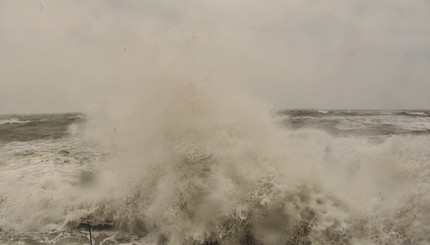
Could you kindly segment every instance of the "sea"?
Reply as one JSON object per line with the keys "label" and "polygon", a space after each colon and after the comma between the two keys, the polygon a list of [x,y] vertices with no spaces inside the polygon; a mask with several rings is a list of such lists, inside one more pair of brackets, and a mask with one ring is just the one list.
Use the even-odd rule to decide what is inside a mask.
{"label": "sea", "polygon": [[[210,110],[203,112],[194,106],[189,110],[173,110],[173,116],[141,114],[144,121],[121,117],[125,124],[102,125],[104,121],[114,121],[102,116],[96,120],[90,115],[81,113],[0,115],[0,244],[430,244],[430,110],[284,110],[268,113],[267,120],[261,120],[260,111],[237,118],[234,113]],[[147,119],[159,116],[159,122]]]}

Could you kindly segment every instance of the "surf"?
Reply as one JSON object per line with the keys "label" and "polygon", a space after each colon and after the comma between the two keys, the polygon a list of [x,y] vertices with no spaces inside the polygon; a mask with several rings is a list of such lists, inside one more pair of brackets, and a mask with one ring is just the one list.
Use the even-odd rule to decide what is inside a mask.
{"label": "surf", "polygon": [[7,143],[2,150],[2,168],[0,186],[0,225],[5,232],[35,232],[41,236],[74,236],[86,223],[95,228],[93,235],[101,241],[114,231],[129,237],[138,236],[136,241],[163,244],[305,244],[388,244],[421,243],[429,240],[428,224],[429,156],[426,147],[430,142],[428,135],[383,136],[377,142],[366,136],[336,136],[316,128],[290,128],[280,125],[278,119],[263,102],[249,96],[190,82],[173,82],[149,86],[144,90],[135,89],[135,97],[113,100],[86,116],[85,124],[70,124],[68,136],[62,139]]}

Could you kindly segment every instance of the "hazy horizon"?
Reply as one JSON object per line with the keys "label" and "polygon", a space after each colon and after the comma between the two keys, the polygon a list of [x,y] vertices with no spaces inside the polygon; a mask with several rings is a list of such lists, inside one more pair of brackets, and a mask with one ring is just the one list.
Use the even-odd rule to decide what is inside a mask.
{"label": "hazy horizon", "polygon": [[[282,108],[278,109],[273,109],[274,112],[291,111],[345,111],[372,111],[376,112],[381,111],[379,112],[388,111],[386,112],[393,111],[409,111],[413,112],[414,111],[418,112],[423,111],[430,111],[430,109],[409,109],[405,108],[395,109],[337,109],[317,108]],[[0,116],[33,115],[46,115],[53,114],[51,115],[60,114],[88,114],[88,112],[80,111],[54,111],[52,112],[38,112],[8,113],[0,114]]]}

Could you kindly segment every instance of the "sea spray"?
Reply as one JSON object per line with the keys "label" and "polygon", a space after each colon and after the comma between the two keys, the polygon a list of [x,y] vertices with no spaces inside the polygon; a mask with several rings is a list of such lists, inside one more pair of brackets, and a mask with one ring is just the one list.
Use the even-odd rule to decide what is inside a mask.
{"label": "sea spray", "polygon": [[[265,105],[255,99],[221,88],[208,88],[201,84],[173,82],[153,85],[135,87],[128,98],[115,97],[89,114],[85,125],[73,123],[66,138],[6,143],[1,147],[0,198],[0,225],[3,231],[0,241],[11,241],[9,235],[18,232],[23,239],[56,241],[84,243],[88,238],[77,233],[88,223],[93,229],[93,237],[97,243],[139,236],[139,241],[163,244],[201,244],[205,243],[240,244],[424,244],[429,241],[430,172],[428,147],[430,140],[427,134],[382,136],[378,138],[356,135],[341,137],[336,134],[332,135],[319,129],[280,127]],[[363,115],[366,122],[374,114]],[[389,114],[391,119],[405,116]],[[325,118],[334,113],[326,112]],[[120,234],[106,235],[113,231]]]}
{"label": "sea spray", "polygon": [[[335,241],[348,240],[346,223],[348,204],[324,187],[321,162],[296,158],[289,154],[288,146],[289,136],[287,131],[277,128],[265,107],[249,98],[215,94],[192,83],[172,83],[144,98],[149,104],[138,101],[125,107],[135,109],[108,116],[113,119],[107,135],[118,134],[115,148],[121,150],[122,161],[118,163],[117,176],[121,179],[117,188],[126,190],[116,203],[122,207],[107,218],[127,229],[147,234],[153,232],[159,233],[172,244],[211,241],[227,243],[246,243],[252,241],[270,244],[307,242],[312,236]],[[325,238],[320,234],[327,229],[337,229],[340,234]],[[89,127],[90,134],[94,134],[95,128]],[[100,133],[102,142],[106,134]],[[103,222],[103,218],[94,222]],[[107,116],[102,116],[105,123]]]}

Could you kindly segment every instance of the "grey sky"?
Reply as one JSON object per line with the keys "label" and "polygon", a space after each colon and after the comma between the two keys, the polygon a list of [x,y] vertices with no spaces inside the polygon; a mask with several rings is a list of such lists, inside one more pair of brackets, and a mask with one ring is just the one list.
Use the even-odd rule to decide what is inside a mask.
{"label": "grey sky", "polygon": [[44,0],[36,1],[12,1],[0,0],[0,114],[11,113],[84,111],[102,97],[106,98],[117,93],[127,93],[127,89],[143,79],[179,79],[231,85],[261,97],[277,108],[326,108],[363,109],[430,108],[430,4],[423,0],[404,0],[320,1],[308,0],[228,1],[224,0],[148,1],[137,0],[75,1]]}

